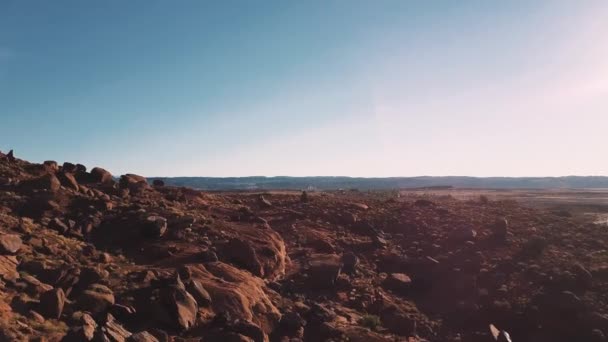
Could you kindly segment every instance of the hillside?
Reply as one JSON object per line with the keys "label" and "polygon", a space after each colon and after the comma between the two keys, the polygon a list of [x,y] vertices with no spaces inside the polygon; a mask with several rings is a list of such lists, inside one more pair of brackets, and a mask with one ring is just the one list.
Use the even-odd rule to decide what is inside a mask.
{"label": "hillside", "polygon": [[586,220],[521,206],[514,201],[458,200],[448,197],[398,198],[391,192],[207,192],[146,182],[145,178],[131,174],[120,176],[118,182],[104,169],[50,161],[37,165],[0,152],[0,341],[175,341],[186,342],[229,341],[380,341],[492,341],[489,323],[509,332],[514,341],[606,341],[608,330],[608,231]]}

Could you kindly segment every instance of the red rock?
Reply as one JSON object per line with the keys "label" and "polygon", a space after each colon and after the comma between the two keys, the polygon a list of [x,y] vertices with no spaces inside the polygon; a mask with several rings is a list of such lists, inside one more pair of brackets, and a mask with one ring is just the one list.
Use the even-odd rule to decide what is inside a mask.
{"label": "red rock", "polygon": [[113,181],[112,174],[106,170],[102,168],[98,167],[94,167],[90,172],[91,178],[92,181],[98,183],[109,183]]}
{"label": "red rock", "polygon": [[0,254],[14,254],[18,252],[22,246],[22,241],[19,235],[13,234],[0,234]]}
{"label": "red rock", "polygon": [[39,312],[47,318],[59,319],[63,310],[65,304],[66,298],[64,291],[60,288],[56,288],[43,293],[40,297]]}

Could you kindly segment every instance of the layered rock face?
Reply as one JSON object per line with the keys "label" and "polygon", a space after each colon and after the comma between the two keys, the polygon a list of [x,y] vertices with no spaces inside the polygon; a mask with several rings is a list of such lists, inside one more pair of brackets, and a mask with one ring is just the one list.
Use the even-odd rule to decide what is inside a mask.
{"label": "layered rock face", "polygon": [[106,169],[67,162],[27,163],[14,154],[0,154],[0,341],[426,341],[492,341],[489,323],[508,331],[513,341],[605,341],[608,330],[608,300],[604,295],[608,282],[608,269],[604,242],[608,240],[608,233],[587,222],[525,207],[512,202],[460,201],[450,198],[399,199],[391,192],[332,192],[210,193],[164,185],[159,179],[151,186],[146,178],[132,174],[114,177]]}

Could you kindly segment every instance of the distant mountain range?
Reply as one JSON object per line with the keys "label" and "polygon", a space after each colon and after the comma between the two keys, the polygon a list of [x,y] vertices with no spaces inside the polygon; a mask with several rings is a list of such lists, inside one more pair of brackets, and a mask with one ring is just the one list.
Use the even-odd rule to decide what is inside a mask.
{"label": "distant mountain range", "polygon": [[608,188],[608,176],[577,176],[555,177],[468,177],[456,176],[434,177],[427,176],[417,177],[362,178],[350,177],[289,177],[285,176],[269,177],[254,176],[247,177],[150,177],[150,181],[157,179],[163,180],[166,185],[191,187],[196,189],[217,190],[292,189],[296,190],[309,189],[325,190],[340,189],[357,189],[361,190],[380,189],[415,188],[438,187],[515,189],[520,188],[532,189],[555,188]]}

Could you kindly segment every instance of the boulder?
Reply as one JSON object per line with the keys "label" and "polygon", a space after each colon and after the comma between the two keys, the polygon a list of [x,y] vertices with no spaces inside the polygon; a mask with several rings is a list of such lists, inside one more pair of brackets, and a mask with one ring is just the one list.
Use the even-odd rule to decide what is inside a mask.
{"label": "boulder", "polygon": [[147,180],[145,177],[133,174],[125,174],[120,177],[119,183],[119,187],[123,189],[129,189],[132,191],[137,188],[137,184],[143,184],[147,186],[148,185]]}
{"label": "boulder", "polygon": [[28,190],[47,190],[52,192],[56,192],[61,188],[61,184],[57,177],[53,174],[49,173],[37,178],[32,179],[21,182],[22,187]]}
{"label": "boulder", "polygon": [[132,334],[121,325],[111,314],[107,314],[104,318],[104,322],[97,331],[95,335],[94,339],[101,341],[122,342],[126,342],[127,340]]}
{"label": "boulder", "polygon": [[80,311],[76,311],[78,312],[73,313],[71,318],[72,322],[72,326],[65,337],[61,342],[73,342],[90,341],[94,338],[98,325],[90,314]]}
{"label": "boulder", "polygon": [[111,289],[104,285],[98,284],[92,284],[85,290],[82,293],[77,300],[77,304],[80,309],[90,312],[94,314],[104,312],[115,303],[115,298],[113,293]]}
{"label": "boulder", "polygon": [[248,272],[221,262],[192,265],[192,279],[199,281],[212,299],[212,310],[217,313],[228,313],[232,319],[238,319],[255,323],[264,333],[268,334],[273,331],[278,324],[280,317],[280,313],[273,303],[267,292],[264,281]]}
{"label": "boulder", "polygon": [[96,183],[110,183],[113,181],[112,174],[108,171],[102,168],[98,167],[94,167],[90,172],[91,180]]}
{"label": "boulder", "polygon": [[145,222],[142,228],[142,236],[150,238],[160,238],[166,233],[167,229],[167,221],[164,217],[153,215],[147,217]]}
{"label": "boulder", "polygon": [[40,296],[40,302],[38,311],[46,318],[59,319],[62,313],[65,304],[66,298],[64,291],[60,288],[56,288],[48,291],[44,293]]}
{"label": "boulder", "polygon": [[19,235],[15,234],[0,234],[0,254],[14,254],[18,252],[22,246],[22,241]]}
{"label": "boulder", "polygon": [[72,163],[68,162],[64,162],[62,166],[62,171],[65,173],[72,173],[76,172],[76,165]]}
{"label": "boulder", "polygon": [[64,223],[61,219],[57,218],[55,218],[50,221],[48,227],[54,230],[55,230],[60,233],[63,234],[67,233],[70,229],[68,225]]}
{"label": "boulder", "polygon": [[182,281],[177,277],[174,284],[165,287],[161,289],[160,298],[161,310],[164,311],[160,314],[166,321],[165,323],[169,324],[175,328],[181,330],[188,330],[195,324],[198,311],[198,304],[194,297],[187,291]]}
{"label": "boulder", "polygon": [[342,269],[342,264],[340,256],[333,254],[312,254],[308,262],[308,276],[307,285],[314,289],[319,289],[332,288]]}
{"label": "boulder", "polygon": [[72,173],[68,173],[64,171],[58,174],[58,178],[63,186],[74,190],[77,191],[79,190],[79,186],[77,181],[76,180],[76,179]]}
{"label": "boulder", "polygon": [[56,161],[48,160],[43,162],[43,166],[46,171],[51,172],[57,172],[59,168],[57,163]]}
{"label": "boulder", "polygon": [[396,293],[403,294],[407,294],[412,287],[412,281],[410,277],[406,274],[402,273],[392,273],[383,281],[382,285],[383,287]]}

